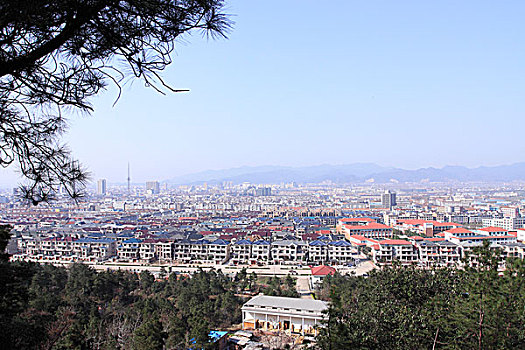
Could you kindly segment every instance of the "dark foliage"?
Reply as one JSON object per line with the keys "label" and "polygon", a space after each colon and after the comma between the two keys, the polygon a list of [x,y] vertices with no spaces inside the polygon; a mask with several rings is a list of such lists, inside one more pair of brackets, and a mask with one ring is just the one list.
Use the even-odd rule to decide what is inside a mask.
{"label": "dark foliage", "polygon": [[7,261],[9,257],[6,251],[7,246],[11,237],[11,231],[12,227],[9,225],[0,225],[0,261]]}
{"label": "dark foliage", "polygon": [[167,280],[156,281],[143,272],[140,277],[135,274],[121,271],[96,272],[83,264],[72,265],[69,269],[54,266],[4,262],[0,264],[0,328],[0,343],[4,349],[140,349],[186,349],[191,346],[209,347],[208,330],[228,327],[241,321],[240,307],[243,301],[235,295],[238,290],[235,284],[220,273],[199,271],[192,278],[171,274]]}
{"label": "dark foliage", "polygon": [[335,276],[326,278],[320,294],[328,297],[331,301],[326,328],[320,330],[318,347],[324,349],[520,349],[525,348],[525,266],[522,260],[507,261],[507,269],[500,277],[498,270],[499,253],[485,247],[474,251],[479,265],[462,270],[422,270],[397,266],[393,268],[372,272],[368,278]]}
{"label": "dark foliage", "polygon": [[80,196],[88,175],[78,162],[72,159],[69,150],[59,142],[66,125],[65,113],[73,110],[91,112],[90,98],[99,93],[110,83],[114,83],[118,88],[130,78],[141,78],[147,86],[160,91],[164,88],[174,91],[165,84],[159,74],[170,62],[176,39],[194,29],[210,36],[225,36],[232,24],[224,13],[222,0],[7,0],[0,2],[0,165],[5,167],[17,162],[22,175],[29,181],[22,188],[24,197],[36,204],[51,199],[61,185],[74,198]]}

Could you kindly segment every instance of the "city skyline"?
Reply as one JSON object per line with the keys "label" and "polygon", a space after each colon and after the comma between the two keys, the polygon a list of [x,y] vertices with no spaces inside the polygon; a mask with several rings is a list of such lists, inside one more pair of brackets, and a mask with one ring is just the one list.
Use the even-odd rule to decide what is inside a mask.
{"label": "city skyline", "polygon": [[[128,166],[125,178],[117,178],[106,180],[103,174],[98,177],[91,175],[86,187],[100,187],[100,180],[113,185],[140,186],[148,186],[149,182],[178,184],[182,185],[209,182],[215,183],[225,181],[229,182],[236,177],[235,183],[245,182],[257,184],[277,184],[285,182],[314,183],[330,180],[329,178],[317,181],[303,180],[292,178],[285,180],[271,177],[274,173],[285,172],[284,176],[293,176],[294,172],[298,174],[306,170],[319,169],[319,174],[326,174],[327,169],[334,168],[336,178],[347,177],[347,181],[338,178],[337,183],[361,183],[379,176],[379,184],[407,183],[420,181],[441,182],[454,181],[467,183],[485,181],[483,176],[492,178],[487,182],[525,181],[525,178],[521,178],[521,168],[525,167],[525,162],[487,166],[468,167],[460,165],[446,165],[442,167],[423,167],[414,169],[384,166],[379,164],[363,162],[364,163],[340,164],[316,164],[299,167],[272,165],[242,166],[220,169],[207,169],[191,173],[177,174],[162,179],[154,173],[147,173],[143,178],[133,179]],[[0,188],[8,189],[16,186],[24,179],[17,178],[15,173],[5,169],[0,169]],[[243,180],[243,176],[251,177],[258,174],[263,174],[263,180],[250,181],[249,179]],[[340,168],[355,168],[355,172],[347,169],[345,174],[339,174]],[[482,171],[480,178],[476,179],[476,173],[468,173],[472,171]],[[403,180],[406,176],[416,176],[420,179]],[[299,177],[308,177],[316,176],[314,170],[314,174],[303,174]],[[393,173],[397,176],[387,179],[388,175]],[[435,177],[444,177],[440,181]],[[463,179],[466,175],[470,179]],[[286,173],[291,171],[291,175]]]}

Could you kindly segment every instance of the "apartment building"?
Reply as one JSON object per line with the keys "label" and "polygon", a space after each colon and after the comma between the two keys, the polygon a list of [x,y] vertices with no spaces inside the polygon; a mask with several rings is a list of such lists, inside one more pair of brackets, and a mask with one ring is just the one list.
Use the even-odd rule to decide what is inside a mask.
{"label": "apartment building", "polygon": [[131,261],[140,259],[140,247],[142,240],[136,238],[132,238],[123,241],[117,248],[117,255],[120,260]]}
{"label": "apartment building", "polygon": [[503,253],[506,258],[515,258],[524,259],[525,257],[525,244],[520,242],[514,242],[510,243],[503,243],[498,246],[503,250]]}
{"label": "apartment building", "polygon": [[278,241],[271,242],[271,258],[274,263],[292,262],[296,262],[303,261],[308,247],[306,243],[301,241],[287,240],[282,240]]}
{"label": "apartment building", "polygon": [[461,246],[443,239],[438,240],[424,239],[425,240],[416,241],[415,245],[418,250],[420,264],[424,266],[454,266],[460,263],[461,255]]}
{"label": "apartment building", "polygon": [[516,236],[509,235],[507,231],[500,228],[488,227],[488,228],[472,231],[466,229],[460,228],[453,229],[443,232],[445,240],[457,244],[462,245],[466,242],[478,244],[482,244],[482,242],[487,240],[492,243],[511,243],[517,241]]}
{"label": "apartment building", "polygon": [[350,242],[343,240],[339,240],[337,241],[332,241],[328,243],[328,257],[330,262],[334,262],[342,264],[352,263],[355,261],[355,257],[359,250],[353,246]]}
{"label": "apartment building", "polygon": [[180,263],[186,263],[191,261],[192,257],[192,253],[191,249],[192,245],[192,242],[187,239],[182,239],[184,240],[179,240],[173,243],[173,259]]}
{"label": "apartment building", "polygon": [[207,250],[208,260],[217,263],[222,263],[227,261],[230,257],[230,243],[222,239],[218,239],[208,243],[207,246]]}
{"label": "apartment building", "polygon": [[308,243],[308,251],[306,260],[309,262],[319,264],[324,264],[328,259],[328,244],[320,240],[316,240]]}
{"label": "apartment building", "polygon": [[380,239],[387,239],[393,237],[393,232],[392,228],[386,225],[378,223],[374,219],[368,218],[344,218],[346,219],[339,219],[336,229],[338,233],[344,234],[348,240],[351,235],[361,235],[367,238]]}
{"label": "apartment building", "polygon": [[410,231],[411,232],[420,235],[428,237],[433,237],[442,232],[445,231],[461,227],[462,225],[458,223],[450,222],[441,222],[432,220],[410,219],[403,219],[399,220],[396,220],[394,224],[393,223],[394,228],[406,233]]}
{"label": "apartment building", "polygon": [[164,262],[170,262],[174,260],[174,246],[173,242],[162,240],[164,241],[158,241],[154,246],[155,250],[155,254],[159,260],[159,261]]}
{"label": "apartment building", "polygon": [[104,238],[97,239],[91,238],[81,238],[73,241],[73,248],[75,255],[83,259],[94,260],[105,260],[112,257],[116,256],[117,250],[116,241],[112,239]]}
{"label": "apartment building", "polygon": [[234,263],[249,263],[252,259],[252,247],[253,243],[249,240],[243,239],[235,242],[231,247],[231,258]]}
{"label": "apartment building", "polygon": [[269,241],[265,240],[258,240],[252,243],[252,258],[257,261],[263,262],[267,262],[270,260],[271,244]]}
{"label": "apartment building", "polygon": [[156,259],[155,246],[156,245],[158,241],[153,239],[144,239],[139,245],[139,256],[141,260],[148,261],[148,262],[152,261]]}
{"label": "apartment building", "polygon": [[521,217],[505,217],[501,218],[497,218],[483,219],[483,226],[488,226],[499,227],[508,230],[513,230],[523,228],[525,227],[525,218]]}
{"label": "apartment building", "polygon": [[415,245],[408,241],[404,240],[398,240],[390,239],[388,240],[382,240],[372,246],[372,254],[374,262],[379,265],[392,264],[395,260],[402,264],[411,264],[418,263],[418,250]]}

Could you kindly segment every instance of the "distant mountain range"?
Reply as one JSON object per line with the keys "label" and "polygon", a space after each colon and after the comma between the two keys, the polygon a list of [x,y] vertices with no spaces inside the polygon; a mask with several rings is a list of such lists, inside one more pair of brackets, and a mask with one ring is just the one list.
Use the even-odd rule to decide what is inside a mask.
{"label": "distant mountain range", "polygon": [[446,166],[442,168],[435,168],[431,167],[412,170],[381,166],[371,163],[357,163],[346,165],[323,165],[303,167],[268,166],[243,167],[221,170],[210,170],[177,177],[166,181],[172,184],[197,184],[206,182],[210,184],[221,183],[225,181],[230,181],[236,184],[244,182],[274,184],[285,182],[310,183],[319,183],[325,181],[331,181],[335,183],[358,183],[372,180],[377,183],[400,182],[419,182],[423,181],[436,182],[464,182],[481,181],[492,182],[525,181],[525,162],[502,166],[469,168],[461,166]]}

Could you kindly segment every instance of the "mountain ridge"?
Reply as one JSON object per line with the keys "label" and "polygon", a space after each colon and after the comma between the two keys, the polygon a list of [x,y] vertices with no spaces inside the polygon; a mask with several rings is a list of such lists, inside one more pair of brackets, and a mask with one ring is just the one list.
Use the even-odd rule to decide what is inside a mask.
{"label": "mountain ridge", "polygon": [[404,182],[419,182],[423,181],[438,182],[449,182],[457,181],[461,182],[484,181],[490,182],[525,181],[525,161],[511,164],[495,166],[482,166],[471,168],[460,166],[445,166],[441,168],[429,167],[410,170],[400,168],[380,166],[374,163],[356,163],[340,165],[333,165],[327,164],[299,167],[265,165],[267,166],[247,166],[217,170],[209,170],[180,176],[164,181],[173,184],[197,184],[206,182],[212,184],[230,181],[236,184],[244,182],[274,184],[285,182],[310,183],[317,183],[325,181],[331,181],[335,183],[359,183],[373,179],[375,183]]}

